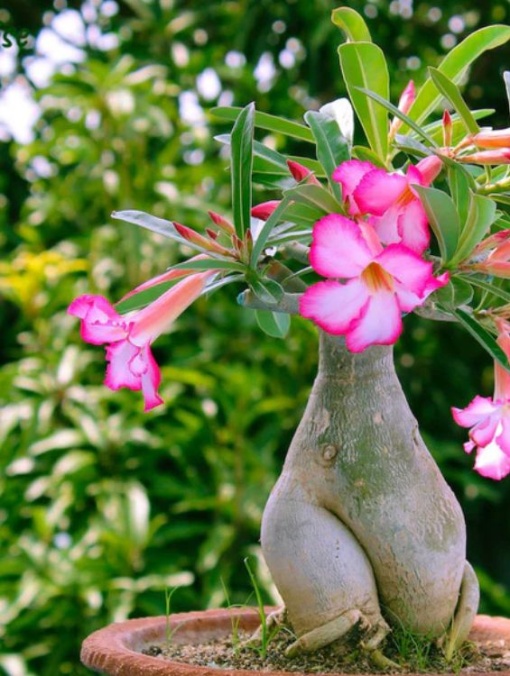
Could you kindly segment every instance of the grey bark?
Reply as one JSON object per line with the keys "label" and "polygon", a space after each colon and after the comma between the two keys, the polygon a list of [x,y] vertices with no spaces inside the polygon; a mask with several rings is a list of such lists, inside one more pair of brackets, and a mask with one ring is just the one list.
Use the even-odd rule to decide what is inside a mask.
{"label": "grey bark", "polygon": [[[262,524],[262,547],[269,569],[286,605],[287,613],[304,649],[312,649],[341,637],[354,624],[360,622],[374,646],[382,639],[390,624],[402,624],[407,630],[437,638],[447,631],[454,617],[465,568],[466,531],[461,508],[424,444],[395,372],[391,347],[373,347],[360,354],[351,354],[344,346],[343,339],[322,333],[320,339],[319,368],[305,413],[292,442],[281,475],[268,501]],[[469,628],[470,617],[463,621],[464,635]],[[476,605],[476,589],[468,605]]]}

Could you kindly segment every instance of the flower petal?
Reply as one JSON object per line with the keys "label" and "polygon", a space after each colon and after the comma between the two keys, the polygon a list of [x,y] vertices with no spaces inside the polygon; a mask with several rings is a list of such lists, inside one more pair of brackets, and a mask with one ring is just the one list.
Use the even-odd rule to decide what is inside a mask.
{"label": "flower petal", "polygon": [[315,223],[313,230],[313,238],[309,257],[311,264],[315,271],[326,277],[339,278],[349,278],[358,276],[371,261],[373,257],[358,225],[353,221],[339,214],[329,214]]}
{"label": "flower petal", "polygon": [[405,191],[409,189],[406,177],[396,173],[389,173],[382,169],[375,168],[363,177],[354,191],[353,197],[361,213],[365,213],[380,216],[386,212],[402,195]]}
{"label": "flower petal", "polygon": [[391,244],[384,249],[375,259],[387,272],[393,276],[396,281],[406,289],[421,297],[433,277],[432,272],[433,268],[432,263],[426,261],[414,251],[401,244]]}
{"label": "flower petal", "polygon": [[148,345],[140,347],[134,345],[127,340],[123,340],[108,346],[106,350],[106,356],[108,363],[105,379],[105,385],[114,391],[122,387],[126,387],[134,391],[142,390],[145,405],[143,410],[147,411],[164,402],[157,393],[161,380],[159,368]]}
{"label": "flower petal", "polygon": [[141,386],[144,399],[144,411],[146,412],[163,403],[163,399],[159,395],[157,391],[161,382],[161,372],[149,346],[142,348],[146,368],[144,372],[141,376]]}
{"label": "flower petal", "polygon": [[359,319],[354,322],[346,336],[346,347],[353,352],[360,352],[372,345],[388,345],[396,342],[402,331],[402,323],[400,309],[393,293],[380,291],[371,296]]}
{"label": "flower petal", "polygon": [[430,241],[430,232],[427,217],[423,206],[418,199],[413,199],[402,207],[398,216],[397,228],[400,235],[402,244],[403,244],[419,254],[423,253],[428,248]]}
{"label": "flower petal", "polygon": [[496,480],[500,480],[510,473],[510,458],[504,453],[501,450],[495,442],[482,448],[478,448],[474,468],[482,476]]}
{"label": "flower petal", "polygon": [[347,198],[351,196],[363,177],[369,172],[377,168],[372,163],[354,159],[345,161],[335,169],[332,175],[333,180],[341,183],[343,200],[347,202]]}
{"label": "flower petal", "polygon": [[477,446],[484,447],[494,441],[498,427],[500,424],[500,415],[498,411],[485,418],[472,428],[469,434],[470,437]]}
{"label": "flower petal", "polygon": [[343,335],[348,331],[350,326],[360,315],[368,301],[368,294],[365,286],[358,280],[353,280],[344,284],[331,280],[326,280],[310,286],[300,298],[300,314],[304,317],[312,320],[325,331],[334,335]]}
{"label": "flower petal", "polygon": [[478,395],[463,409],[452,407],[452,414],[455,421],[459,426],[469,428],[474,426],[487,417],[493,414],[498,408],[489,397],[485,398]]}
{"label": "flower petal", "polygon": [[113,390],[117,390],[122,387],[126,387],[136,392],[141,389],[140,375],[133,372],[130,368],[130,364],[140,352],[140,348],[134,345],[128,339],[107,345],[106,352],[106,359],[108,363],[106,371],[105,381],[105,385]]}
{"label": "flower petal", "polygon": [[496,436],[496,441],[504,453],[510,458],[510,412],[507,412],[505,408],[505,413],[501,417],[500,421],[501,423],[501,427],[498,434]]}
{"label": "flower petal", "polygon": [[127,322],[115,310],[108,300],[102,296],[96,295],[84,295],[75,299],[69,306],[67,312],[72,315],[79,317],[82,321],[81,326],[81,335],[83,340],[91,344],[99,345],[124,339],[127,335]]}

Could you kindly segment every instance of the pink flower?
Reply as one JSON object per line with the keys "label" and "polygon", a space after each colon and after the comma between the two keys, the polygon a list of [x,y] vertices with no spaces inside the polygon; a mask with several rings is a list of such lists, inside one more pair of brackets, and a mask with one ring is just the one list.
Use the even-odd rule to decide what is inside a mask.
{"label": "pink flower", "polygon": [[442,162],[437,156],[429,156],[420,161],[417,166],[410,165],[406,175],[398,173],[390,173],[370,163],[357,160],[349,160],[341,164],[333,174],[333,178],[342,185],[343,198],[348,204],[349,213],[354,216],[369,216],[369,221],[376,231],[384,244],[400,243],[420,254],[428,247],[430,239],[427,216],[420,200],[412,189],[412,184],[429,185],[441,170]]}
{"label": "pink flower", "polygon": [[481,272],[485,274],[508,279],[510,278],[510,230],[506,229],[498,232],[484,239],[476,246],[471,255],[472,262],[468,263],[468,267],[473,270]]}
{"label": "pink flower", "polygon": [[[476,458],[474,467],[482,476],[499,480],[510,473],[510,373],[497,362],[495,362],[495,388],[493,398],[476,396],[465,409],[452,408],[452,414],[456,423],[463,427],[470,428],[469,436],[470,440],[464,444],[465,452],[470,453],[476,448]],[[506,355],[510,357],[510,324],[501,319],[497,323],[500,331],[498,342]]]}
{"label": "pink flower", "polygon": [[150,345],[160,334],[167,330],[171,324],[202,292],[208,279],[215,271],[190,274],[146,307],[141,310],[123,316],[119,315],[107,299],[99,295],[84,295],[75,299],[68,308],[68,313],[81,319],[81,335],[84,341],[96,345],[106,344],[106,359],[108,363],[104,384],[113,390],[125,387],[137,391],[141,390],[144,398],[144,410],[148,411],[163,402],[157,391],[161,381],[160,370],[152,354]]}
{"label": "pink flower", "polygon": [[401,244],[391,244],[384,248],[371,225],[362,222],[358,223],[341,215],[331,214],[319,220],[314,226],[310,257],[311,264],[315,271],[329,279],[317,283],[308,288],[300,299],[300,314],[312,320],[326,332],[336,335],[345,335],[347,348],[353,352],[360,352],[373,344],[394,344],[402,332],[402,312],[409,312],[423,303],[426,297],[433,291],[447,283],[447,274],[435,279],[432,275],[432,264],[425,261],[415,252]]}

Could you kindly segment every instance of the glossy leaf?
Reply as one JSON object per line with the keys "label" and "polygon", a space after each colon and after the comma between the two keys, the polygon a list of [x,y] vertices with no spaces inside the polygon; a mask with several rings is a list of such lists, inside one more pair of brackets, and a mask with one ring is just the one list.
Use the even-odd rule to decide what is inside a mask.
{"label": "glossy leaf", "polygon": [[323,215],[330,213],[342,213],[342,206],[331,194],[327,189],[319,185],[306,184],[298,186],[285,192],[285,196],[290,200],[306,204],[318,210]]}
{"label": "glossy leaf", "polygon": [[470,284],[479,288],[487,293],[492,295],[502,300],[506,303],[510,303],[510,292],[506,291],[494,283],[489,283],[477,276],[472,276],[468,278]]}
{"label": "glossy leaf", "polygon": [[289,332],[291,322],[290,317],[288,314],[262,310],[254,310],[259,327],[269,336],[276,338],[285,338]]}
{"label": "glossy leaf", "polygon": [[439,70],[431,67],[429,69],[430,76],[439,92],[447,99],[463,121],[468,132],[475,135],[480,129],[472,113],[463,98],[457,85]]}
{"label": "glossy leaf", "polygon": [[341,134],[337,122],[330,117],[318,111],[308,111],[304,117],[314,136],[316,143],[316,150],[317,158],[325,172],[334,195],[341,201],[341,190],[339,184],[331,178],[335,169],[343,162],[350,158],[350,154],[348,141]]}
{"label": "glossy leaf", "polygon": [[348,41],[353,42],[371,42],[371,36],[368,28],[365,22],[359,13],[348,7],[341,7],[334,9],[331,15],[332,22],[344,32]]}
{"label": "glossy leaf", "polygon": [[283,296],[284,292],[282,287],[276,280],[268,279],[255,278],[250,280],[249,285],[255,295],[261,301],[266,304],[273,304],[278,302]]}
{"label": "glossy leaf", "polygon": [[428,142],[430,146],[436,146],[437,144],[433,138],[427,134],[425,130],[415,123],[413,120],[403,113],[389,101],[385,99],[376,93],[366,89],[360,88],[358,90],[378,103],[389,112],[407,124],[419,136]]}
{"label": "glossy leaf", "polygon": [[452,265],[466,259],[477,244],[483,239],[490,229],[497,217],[497,211],[496,204],[492,199],[471,192],[468,216],[460,235],[457,249],[451,261]]}
{"label": "glossy leaf", "polygon": [[472,315],[459,308],[452,311],[454,315],[462,326],[480,343],[493,359],[498,361],[505,369],[510,369],[510,364],[505,354],[496,341],[492,334],[487,331]]}
{"label": "glossy leaf", "polygon": [[[456,83],[460,81],[468,68],[478,57],[486,51],[505,44],[510,38],[510,27],[502,25],[495,25],[482,28],[469,35],[446,55],[439,66],[438,70]],[[428,79],[421,88],[408,114],[414,120],[418,123],[423,122],[428,116],[439,104],[442,96],[437,90],[432,79]]]}
{"label": "glossy leaf", "polygon": [[436,236],[440,250],[443,263],[447,263],[453,255],[456,249],[460,231],[460,223],[458,214],[452,199],[444,192],[435,188],[414,185],[413,188],[419,195],[428,217],[430,226]]}
{"label": "glossy leaf", "polygon": [[267,241],[274,227],[282,220],[289,203],[289,199],[285,195],[276,208],[266,221],[255,239],[250,259],[250,265],[253,269],[257,266],[259,258],[267,244]]}
{"label": "glossy leaf", "polygon": [[[277,133],[304,141],[314,143],[314,137],[308,128],[302,124],[259,111],[255,111],[255,127]],[[217,107],[210,110],[212,115],[225,120],[236,121],[242,109],[237,107]]]}
{"label": "glossy leaf", "polygon": [[389,78],[387,66],[384,54],[380,48],[369,42],[355,42],[342,45],[338,49],[343,76],[350,99],[365,133],[371,148],[381,161],[385,162],[388,150],[388,111],[360,90],[368,90],[377,94],[383,99],[389,100]]}
{"label": "glossy leaf", "polygon": [[111,218],[134,224],[169,238],[188,245],[192,245],[179,234],[172,222],[138,210],[125,210],[112,212]]}
{"label": "glossy leaf", "polygon": [[249,229],[251,220],[252,193],[253,138],[254,132],[254,104],[249,104],[240,113],[233,127],[231,135],[231,170],[232,204],[234,225],[238,236],[243,240],[245,232]]}
{"label": "glossy leaf", "polygon": [[455,162],[447,163],[447,174],[450,193],[457,209],[461,225],[467,222],[472,193],[476,188],[475,182],[472,176],[465,167]]}

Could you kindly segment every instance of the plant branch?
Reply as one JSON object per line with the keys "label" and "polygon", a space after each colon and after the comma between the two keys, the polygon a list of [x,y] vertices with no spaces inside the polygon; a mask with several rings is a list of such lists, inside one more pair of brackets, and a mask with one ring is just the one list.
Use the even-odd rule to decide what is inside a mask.
{"label": "plant branch", "polygon": [[239,294],[237,300],[238,304],[244,307],[252,309],[264,310],[295,315],[299,314],[299,298],[301,294],[297,293],[284,293],[282,297],[278,302],[272,303],[267,303],[263,301],[250,290],[249,289]]}

